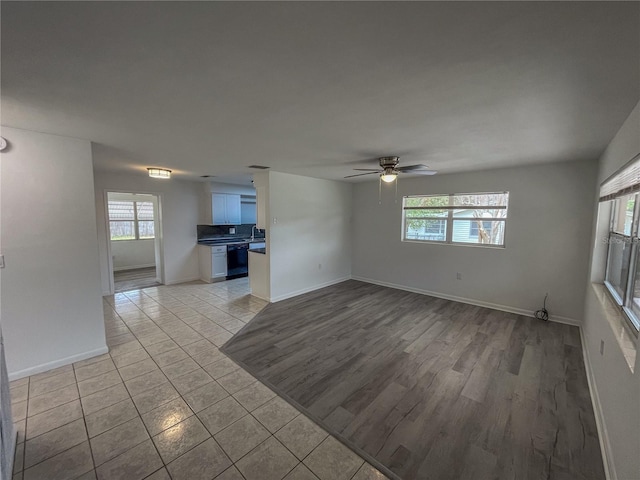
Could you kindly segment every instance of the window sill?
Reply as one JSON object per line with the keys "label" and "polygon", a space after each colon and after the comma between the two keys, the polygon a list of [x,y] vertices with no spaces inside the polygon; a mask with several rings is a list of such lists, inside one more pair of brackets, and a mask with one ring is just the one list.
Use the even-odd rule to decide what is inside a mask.
{"label": "window sill", "polygon": [[605,314],[605,317],[609,324],[612,330],[625,359],[632,373],[634,372],[637,350],[637,337],[631,332],[624,314],[621,309],[612,298],[607,288],[604,284],[596,283],[591,283],[592,287],[596,297],[601,305]]}
{"label": "window sill", "polygon": [[436,245],[459,246],[466,247],[470,247],[491,249],[505,250],[505,245],[479,244],[459,242],[448,242],[444,241],[424,240],[402,239],[400,240],[404,243],[429,244]]}

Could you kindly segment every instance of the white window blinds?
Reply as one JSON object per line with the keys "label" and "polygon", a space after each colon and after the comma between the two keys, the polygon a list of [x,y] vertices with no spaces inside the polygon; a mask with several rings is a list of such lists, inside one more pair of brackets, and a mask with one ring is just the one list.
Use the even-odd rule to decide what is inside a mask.
{"label": "white window blinds", "polygon": [[640,191],[640,155],[638,155],[625,167],[602,184],[600,191],[600,201],[606,201],[635,192]]}

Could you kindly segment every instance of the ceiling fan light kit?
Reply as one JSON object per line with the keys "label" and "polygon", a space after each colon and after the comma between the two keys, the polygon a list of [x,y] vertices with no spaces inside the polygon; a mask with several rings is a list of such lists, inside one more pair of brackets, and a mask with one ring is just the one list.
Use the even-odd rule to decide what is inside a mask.
{"label": "ceiling fan light kit", "polygon": [[346,178],[350,178],[354,177],[375,174],[379,174],[380,180],[386,183],[391,183],[395,181],[399,173],[406,173],[426,175],[433,175],[437,173],[436,171],[428,169],[427,165],[419,164],[399,167],[399,156],[388,156],[384,157],[379,157],[379,164],[382,169],[353,169],[355,170],[368,172],[343,177]]}
{"label": "ceiling fan light kit", "polygon": [[390,183],[396,180],[398,173],[396,172],[391,171],[389,172],[385,171],[385,172],[380,174],[380,178],[383,182]]}

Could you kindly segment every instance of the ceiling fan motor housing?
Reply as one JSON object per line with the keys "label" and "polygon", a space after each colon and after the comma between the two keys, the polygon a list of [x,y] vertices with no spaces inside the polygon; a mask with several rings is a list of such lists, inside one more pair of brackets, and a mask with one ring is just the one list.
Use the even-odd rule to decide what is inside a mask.
{"label": "ceiling fan motor housing", "polygon": [[398,165],[399,161],[399,157],[397,156],[388,156],[386,157],[380,157],[379,162],[381,167],[386,170],[390,168],[393,169]]}

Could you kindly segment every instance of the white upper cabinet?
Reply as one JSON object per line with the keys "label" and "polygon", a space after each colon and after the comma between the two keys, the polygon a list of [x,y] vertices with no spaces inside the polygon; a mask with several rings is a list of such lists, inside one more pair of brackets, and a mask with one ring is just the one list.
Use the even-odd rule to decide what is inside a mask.
{"label": "white upper cabinet", "polygon": [[212,193],[212,225],[237,225],[241,224],[241,196],[238,194]]}
{"label": "white upper cabinet", "polygon": [[226,203],[227,220],[229,224],[234,224],[238,225],[242,223],[241,218],[241,196],[238,194],[227,194],[227,205]]}

